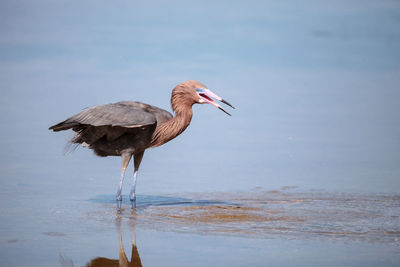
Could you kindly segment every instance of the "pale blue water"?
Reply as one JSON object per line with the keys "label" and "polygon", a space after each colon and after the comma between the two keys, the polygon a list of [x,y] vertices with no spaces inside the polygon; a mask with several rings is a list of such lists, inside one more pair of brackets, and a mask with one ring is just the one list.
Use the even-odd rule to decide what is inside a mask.
{"label": "pale blue water", "polygon": [[[185,266],[189,263],[200,266],[247,266],[338,265],[369,266],[399,264],[400,124],[399,109],[400,89],[400,1],[337,1],[330,3],[318,1],[201,1],[196,3],[181,1],[114,2],[100,1],[41,1],[1,1],[0,6],[0,145],[0,200],[0,266],[61,266],[60,254],[76,266],[84,265],[97,256],[117,259],[119,246],[115,210],[112,201],[119,179],[120,158],[97,158],[84,148],[64,156],[62,152],[70,134],[52,133],[47,128],[88,106],[125,100],[138,100],[169,109],[170,91],[179,82],[190,79],[199,80],[236,107],[230,117],[209,105],[195,106],[192,123],[182,135],[168,144],[145,153],[138,179],[137,192],[142,205],[134,219],[127,206],[120,218],[124,242],[128,244],[134,224],[139,254],[144,266]],[[284,218],[301,217],[303,221],[282,220],[282,225],[262,224],[259,237],[243,225],[251,225],[252,221],[232,226],[230,221],[201,225],[197,228],[160,214],[176,211],[188,199],[186,206],[195,208],[199,205],[234,205],[258,190],[284,192],[287,185],[291,194],[279,196],[279,201],[290,199],[308,199],[304,202],[278,208],[267,201],[264,210],[277,208]],[[332,233],[347,232],[362,232],[360,239],[352,234],[332,237]],[[132,170],[130,166],[123,193],[128,193]],[[157,224],[147,220],[158,214],[161,219]],[[221,232],[220,228],[235,229],[236,234]],[[240,206],[260,208],[243,200]],[[321,217],[309,216],[330,211]],[[282,231],[279,227],[290,227],[291,231]],[[317,229],[328,234],[315,235]],[[337,213],[330,209],[337,204]]]}

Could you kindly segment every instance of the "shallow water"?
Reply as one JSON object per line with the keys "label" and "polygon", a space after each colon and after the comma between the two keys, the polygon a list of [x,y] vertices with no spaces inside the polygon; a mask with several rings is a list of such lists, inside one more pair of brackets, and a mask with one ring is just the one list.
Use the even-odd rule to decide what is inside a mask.
{"label": "shallow water", "polygon": [[[106,1],[6,1],[0,2],[0,211],[0,266],[85,266],[91,262],[126,263],[147,266],[397,266],[400,262],[399,233],[400,199],[400,119],[398,112],[400,93],[400,2],[390,0],[372,1],[353,0],[328,3],[319,1],[250,1],[245,4],[235,1],[168,2]],[[122,211],[117,212],[114,197],[119,179],[120,158],[95,158],[90,150],[80,148],[64,156],[63,150],[71,133],[51,133],[47,127],[76,113],[85,107],[124,100],[138,100],[168,109],[171,89],[178,83],[190,79],[198,79],[235,106],[231,117],[208,105],[195,105],[192,123],[183,134],[162,147],[146,151],[139,174],[137,208],[132,211],[125,195]],[[130,165],[122,192],[129,192],[132,170]]]}
{"label": "shallow water", "polygon": [[[287,190],[277,191],[259,191],[228,193],[223,192],[204,194],[190,194],[180,198],[174,197],[141,196],[134,211],[128,208],[121,210],[120,216],[128,218],[141,227],[160,230],[204,234],[225,234],[251,238],[315,239],[323,240],[360,241],[375,243],[389,244],[398,248],[400,235],[400,195],[388,194],[362,195],[358,194],[319,192],[292,192]],[[115,213],[115,202],[110,205],[103,205],[104,209],[88,214],[91,219],[104,216],[104,212]],[[101,203],[114,202],[110,196],[101,196],[90,201]]]}
{"label": "shallow water", "polygon": [[311,265],[335,265],[339,263],[357,266],[398,265],[400,248],[400,196],[392,194],[363,194],[333,193],[316,191],[306,192],[286,188],[278,191],[268,191],[257,189],[247,192],[196,193],[160,196],[138,195],[136,209],[132,210],[129,201],[124,201],[122,210],[117,211],[113,195],[99,195],[87,200],[79,200],[52,205],[48,211],[40,210],[34,215],[26,211],[25,220],[2,232],[2,242],[7,244],[2,252],[3,265],[28,266],[35,262],[42,266],[89,266],[101,263],[129,262],[134,266],[182,266],[189,264],[196,266],[245,266],[252,265],[263,266],[267,263],[272,266]]}

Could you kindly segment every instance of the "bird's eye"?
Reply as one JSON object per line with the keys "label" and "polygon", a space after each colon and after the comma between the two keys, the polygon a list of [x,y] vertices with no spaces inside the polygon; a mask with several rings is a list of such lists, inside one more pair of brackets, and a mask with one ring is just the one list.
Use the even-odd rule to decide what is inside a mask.
{"label": "bird's eye", "polygon": [[204,89],[200,88],[196,88],[196,91],[199,93],[203,93],[206,91]]}

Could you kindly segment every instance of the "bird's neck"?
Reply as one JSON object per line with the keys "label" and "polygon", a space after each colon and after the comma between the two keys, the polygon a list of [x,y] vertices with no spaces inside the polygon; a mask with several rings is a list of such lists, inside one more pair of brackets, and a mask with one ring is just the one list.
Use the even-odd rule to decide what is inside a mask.
{"label": "bird's neck", "polygon": [[171,119],[157,126],[152,138],[151,143],[151,147],[156,147],[161,145],[171,140],[183,132],[189,125],[191,121],[192,115],[192,105],[185,105],[185,107],[178,110],[176,110],[176,115]]}

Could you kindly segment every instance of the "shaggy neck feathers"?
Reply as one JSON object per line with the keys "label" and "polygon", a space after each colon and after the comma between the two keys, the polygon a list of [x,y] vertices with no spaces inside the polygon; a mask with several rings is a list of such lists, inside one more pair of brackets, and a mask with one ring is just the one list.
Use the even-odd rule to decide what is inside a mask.
{"label": "shaggy neck feathers", "polygon": [[175,116],[171,119],[157,126],[152,138],[151,143],[151,147],[156,147],[161,145],[171,140],[183,132],[189,125],[191,121],[193,113],[192,110],[192,106],[195,102],[192,98],[188,96],[187,92],[185,92],[185,88],[181,88],[178,86],[173,90],[171,99],[171,103],[172,109],[175,113]]}

